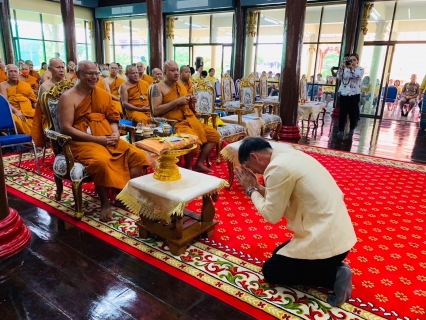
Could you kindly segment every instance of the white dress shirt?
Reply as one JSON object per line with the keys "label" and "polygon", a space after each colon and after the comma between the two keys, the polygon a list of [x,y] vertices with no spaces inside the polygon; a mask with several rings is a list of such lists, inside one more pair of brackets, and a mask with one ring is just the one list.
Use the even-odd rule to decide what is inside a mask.
{"label": "white dress shirt", "polygon": [[340,94],[344,96],[349,96],[356,95],[361,93],[361,84],[364,73],[364,69],[362,67],[358,67],[352,70],[348,68],[344,68],[344,70],[340,69],[339,70],[337,75],[337,79],[341,80],[341,84],[339,88]]}
{"label": "white dress shirt", "polygon": [[331,175],[319,162],[312,157],[300,151],[295,150],[288,146],[275,146],[271,157],[271,161],[264,173],[265,188],[265,198],[258,192],[253,192],[251,198],[259,213],[269,222],[274,224],[278,222],[284,217],[287,221],[287,228],[295,233],[291,242],[279,250],[278,254],[297,259],[326,259],[343,253],[350,250],[357,240],[353,226],[343,199],[343,194]]}

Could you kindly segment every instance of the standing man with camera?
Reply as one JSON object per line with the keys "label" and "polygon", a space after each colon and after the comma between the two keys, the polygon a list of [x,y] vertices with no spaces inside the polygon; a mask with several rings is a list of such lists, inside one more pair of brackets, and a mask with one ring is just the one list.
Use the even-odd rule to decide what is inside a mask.
{"label": "standing man with camera", "polygon": [[361,89],[361,83],[364,73],[364,69],[358,65],[359,61],[359,56],[355,52],[347,58],[345,58],[337,73],[337,78],[342,81],[339,89],[340,97],[339,131],[338,133],[338,137],[343,138],[345,125],[348,114],[349,115],[350,127],[348,134],[348,136],[352,136],[358,121],[359,113],[359,105]]}

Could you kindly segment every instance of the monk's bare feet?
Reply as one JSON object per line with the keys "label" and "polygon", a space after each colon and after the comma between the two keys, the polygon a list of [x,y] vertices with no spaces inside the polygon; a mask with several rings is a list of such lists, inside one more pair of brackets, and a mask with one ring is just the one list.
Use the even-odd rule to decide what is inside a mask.
{"label": "monk's bare feet", "polygon": [[105,222],[111,221],[112,219],[112,212],[111,207],[108,202],[108,205],[102,206],[101,209],[100,217],[100,221]]}
{"label": "monk's bare feet", "polygon": [[195,171],[203,173],[212,173],[215,172],[202,164],[198,163],[197,163],[192,167],[193,171]]}

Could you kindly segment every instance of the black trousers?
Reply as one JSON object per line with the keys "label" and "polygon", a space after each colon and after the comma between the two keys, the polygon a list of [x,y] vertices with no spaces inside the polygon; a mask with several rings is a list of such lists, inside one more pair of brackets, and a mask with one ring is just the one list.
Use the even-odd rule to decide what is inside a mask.
{"label": "black trousers", "polygon": [[292,258],[277,254],[278,250],[286,245],[290,242],[287,241],[275,249],[271,258],[266,261],[263,267],[262,271],[265,278],[270,284],[283,285],[297,285],[318,286],[333,289],[336,278],[337,269],[348,254],[349,251],[339,255],[330,258],[313,260],[301,259]]}
{"label": "black trousers", "polygon": [[344,131],[346,119],[349,114],[350,128],[351,130],[355,128],[357,124],[359,116],[359,107],[360,95],[346,96],[340,95],[340,103],[339,126],[339,131]]}

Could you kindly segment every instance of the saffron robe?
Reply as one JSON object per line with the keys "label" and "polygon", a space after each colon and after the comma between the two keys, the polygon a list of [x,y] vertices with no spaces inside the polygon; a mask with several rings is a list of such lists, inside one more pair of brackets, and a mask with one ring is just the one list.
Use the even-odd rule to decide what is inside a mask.
{"label": "saffron robe", "polygon": [[100,77],[97,84],[97,87],[102,89],[106,91],[106,89],[105,85],[103,81],[104,78]]}
{"label": "saffron robe", "polygon": [[[120,98],[119,90],[120,86],[126,82],[125,80],[117,76],[115,80],[109,85],[111,94],[112,95],[117,98]],[[122,102],[113,100],[113,103],[116,108],[119,112],[121,117],[123,117],[123,112],[121,103]]]}
{"label": "saffron robe", "polygon": [[29,71],[29,75],[30,75],[36,79],[37,83],[40,83],[40,76],[38,72],[34,70],[30,70],[32,71]]}
{"label": "saffron robe", "polygon": [[38,92],[39,88],[39,81],[38,83],[37,79],[30,75],[29,74],[25,81],[24,80],[20,80],[23,81],[29,84],[34,91],[37,92]]}
{"label": "saffron robe", "polygon": [[38,100],[32,89],[30,85],[26,82],[19,80],[17,85],[9,87],[7,91],[8,100],[10,104],[24,115],[27,121],[22,120],[13,113],[13,116],[18,133],[21,133],[31,135],[31,129],[35,111],[32,104]]}
{"label": "saffron robe", "polygon": [[[183,106],[178,106],[166,113],[163,117],[169,119],[179,121],[174,125],[175,132],[191,134],[198,136],[199,140],[198,141],[200,145],[207,143],[220,143],[220,133],[212,127],[204,124],[199,121],[188,105],[181,105]],[[165,104],[187,95],[186,89],[184,85],[178,82],[175,85],[163,98],[162,104]]]}
{"label": "saffron robe", "polygon": [[[115,147],[106,147],[94,142],[84,142],[72,140],[70,146],[75,159],[85,165],[87,172],[93,179],[96,186],[107,187],[111,187],[122,189],[130,179],[130,168],[139,167],[146,167],[150,165],[143,151],[123,140],[119,139]],[[85,133],[90,132],[95,136],[104,136],[111,135],[113,132],[109,122],[118,122],[120,118],[119,113],[113,105],[111,95],[105,91],[96,87],[82,101],[75,109],[74,121],[73,127]]]}
{"label": "saffron robe", "polygon": [[150,76],[146,74],[143,74],[142,79],[139,80],[143,80],[147,82],[148,82],[149,85],[153,84],[154,80],[153,77]]}
{"label": "saffron robe", "polygon": [[194,84],[193,83],[191,80],[188,80],[187,84],[186,84],[182,82],[180,83],[183,84],[185,86],[187,93],[192,95],[193,93],[193,88]]}
{"label": "saffron robe", "polygon": [[4,69],[3,69],[1,70],[0,71],[0,82],[3,82],[8,80],[8,78]]}
{"label": "saffron robe", "polygon": [[[132,104],[135,107],[140,108],[145,107],[149,107],[148,92],[149,84],[143,80],[139,80],[137,83],[127,89],[128,95],[128,103]],[[151,123],[150,118],[151,116],[149,111],[145,112],[130,110],[126,109],[126,113],[129,120],[131,120],[134,124],[141,123],[147,125]],[[144,99],[141,98],[143,95]]]}
{"label": "saffron robe", "polygon": [[46,146],[46,138],[43,130],[47,128],[47,120],[41,108],[40,101],[38,100],[36,105],[32,126],[31,131],[31,135],[36,146],[41,148]]}

